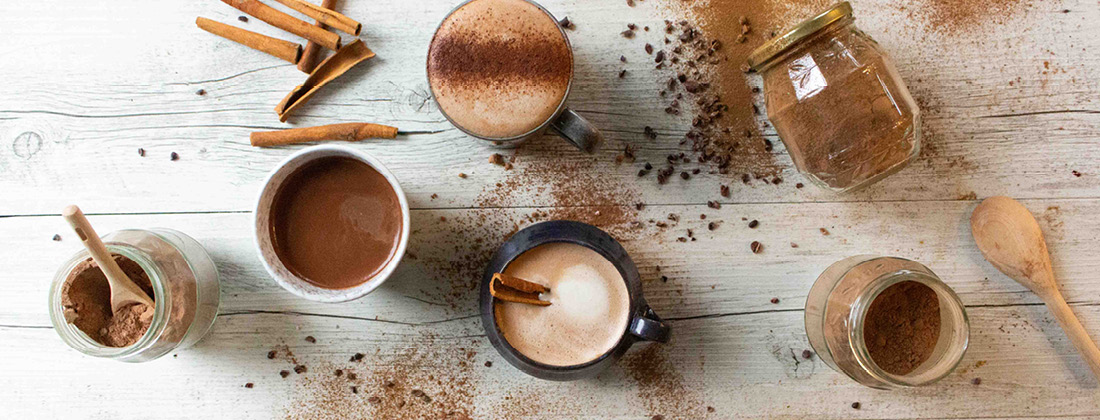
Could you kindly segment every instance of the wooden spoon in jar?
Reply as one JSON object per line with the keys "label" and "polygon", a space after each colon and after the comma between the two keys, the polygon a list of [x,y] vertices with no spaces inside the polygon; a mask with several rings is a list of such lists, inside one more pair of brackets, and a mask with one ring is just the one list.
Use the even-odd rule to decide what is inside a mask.
{"label": "wooden spoon in jar", "polygon": [[984,256],[994,267],[1031,290],[1043,300],[1097,378],[1100,379],[1100,350],[1090,338],[1084,328],[1065,301],[1056,284],[1047,247],[1039,225],[1030,212],[1016,200],[1001,195],[984,200],[973,212],[971,218],[972,235]]}
{"label": "wooden spoon in jar", "polygon": [[129,305],[139,303],[153,307],[153,302],[147,294],[124,273],[82,212],[76,205],[70,205],[63,210],[62,215],[74,230],[98,266],[102,270],[108,281],[111,292],[111,304],[112,312],[116,313],[121,309]]}

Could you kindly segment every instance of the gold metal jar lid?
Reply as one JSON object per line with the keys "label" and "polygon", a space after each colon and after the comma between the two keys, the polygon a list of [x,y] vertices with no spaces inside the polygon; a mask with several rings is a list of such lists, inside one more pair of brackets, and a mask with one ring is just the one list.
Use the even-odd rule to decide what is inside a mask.
{"label": "gold metal jar lid", "polygon": [[836,4],[826,11],[814,17],[799,24],[784,34],[769,41],[754,50],[748,57],[748,65],[755,70],[760,70],[763,65],[775,57],[784,52],[806,38],[835,22],[853,15],[853,11],[849,2],[845,1]]}

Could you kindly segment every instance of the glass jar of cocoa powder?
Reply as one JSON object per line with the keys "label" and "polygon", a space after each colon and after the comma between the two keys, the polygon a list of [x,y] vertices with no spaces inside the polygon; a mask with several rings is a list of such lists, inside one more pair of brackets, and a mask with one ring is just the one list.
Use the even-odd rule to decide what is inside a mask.
{"label": "glass jar of cocoa powder", "polygon": [[757,48],[749,57],[749,66],[762,75],[768,117],[785,145],[796,167],[813,183],[836,192],[848,192],[871,184],[904,168],[920,151],[920,111],[891,59],[874,40],[856,27],[850,4],[843,2]]}
{"label": "glass jar of cocoa powder", "polygon": [[61,266],[55,275],[49,294],[49,310],[53,327],[65,343],[84,354],[127,362],[142,362],[155,359],[175,350],[187,348],[195,343],[210,330],[217,313],[219,304],[219,276],[214,262],[198,242],[181,232],[163,228],[137,229],[115,231],[103,236],[102,240],[126,274],[153,298],[155,304],[130,320],[116,320],[126,309],[113,313],[110,307],[110,290],[105,278],[86,250],[81,250]]}
{"label": "glass jar of cocoa powder", "polygon": [[811,345],[822,360],[832,368],[869,387],[887,389],[922,386],[938,381],[952,372],[961,360],[968,346],[969,332],[968,319],[963,305],[955,293],[930,270],[920,263],[899,258],[863,255],[848,258],[833,264],[821,274],[809,292],[805,309],[806,332]]}

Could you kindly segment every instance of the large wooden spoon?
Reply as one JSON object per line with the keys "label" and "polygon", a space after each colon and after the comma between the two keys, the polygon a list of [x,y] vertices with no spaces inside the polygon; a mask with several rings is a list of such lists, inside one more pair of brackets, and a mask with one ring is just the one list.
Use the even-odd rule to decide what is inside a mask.
{"label": "large wooden spoon", "polygon": [[984,200],[972,213],[971,226],[973,237],[984,256],[994,267],[1031,290],[1043,300],[1097,378],[1100,379],[1100,352],[1066,302],[1056,284],[1048,251],[1041,229],[1032,214],[1016,200],[1001,195]]}
{"label": "large wooden spoon", "polygon": [[153,302],[147,294],[124,273],[94,230],[80,209],[73,204],[63,209],[62,216],[72,227],[96,263],[106,276],[111,290],[111,304],[112,312],[116,313],[121,309],[129,305],[139,303],[152,306]]}

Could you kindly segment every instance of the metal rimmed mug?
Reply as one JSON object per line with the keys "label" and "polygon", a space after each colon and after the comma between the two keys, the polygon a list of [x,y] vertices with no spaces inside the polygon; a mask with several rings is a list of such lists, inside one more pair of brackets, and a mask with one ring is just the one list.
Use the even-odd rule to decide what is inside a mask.
{"label": "metal rimmed mug", "polygon": [[[494,146],[510,148],[515,147],[527,140],[538,136],[550,129],[576,147],[583,151],[591,153],[603,139],[601,132],[592,124],[577,113],[565,106],[572,89],[575,73],[571,67],[568,85],[557,108],[550,116],[537,127],[525,133],[516,136],[501,138],[489,137],[473,132],[457,123],[440,105],[437,99],[437,94],[432,87],[432,78],[430,68],[427,72],[428,86],[432,94],[432,100],[443,115],[453,126],[470,136],[490,142]],[[471,2],[480,0],[466,0],[450,11],[437,27],[432,39],[433,45],[440,29],[449,20],[453,14]],[[560,25],[555,24],[564,42],[573,62],[574,53],[568,36]],[[521,0],[533,5],[554,22],[559,22],[549,11],[537,3],[530,0]]]}
{"label": "metal rimmed mug", "polygon": [[[643,297],[641,280],[637,268],[623,247],[607,233],[593,226],[580,222],[559,220],[539,223],[528,227],[515,234],[500,246],[487,267],[480,286],[480,312],[484,328],[490,342],[506,361],[529,375],[542,379],[561,381],[578,380],[594,376],[616,362],[636,342],[642,341],[669,342],[671,328],[655,314]],[[613,348],[596,359],[582,364],[569,366],[554,366],[537,362],[522,354],[506,341],[497,324],[493,297],[490,293],[489,287],[493,274],[501,272],[524,252],[544,244],[565,242],[584,246],[595,251],[612,263],[618,270],[626,285],[629,297],[629,321],[618,342]]]}

